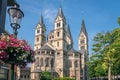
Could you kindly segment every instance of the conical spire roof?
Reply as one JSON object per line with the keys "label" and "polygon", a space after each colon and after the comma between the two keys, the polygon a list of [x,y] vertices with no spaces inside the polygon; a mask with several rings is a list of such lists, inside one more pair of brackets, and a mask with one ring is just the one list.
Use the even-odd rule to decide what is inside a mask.
{"label": "conical spire roof", "polygon": [[43,17],[41,14],[40,18],[40,22],[38,23],[43,24],[44,24]]}
{"label": "conical spire roof", "polygon": [[87,37],[87,33],[85,25],[84,20],[82,20],[82,25],[80,33],[81,35],[82,31]]}
{"label": "conical spire roof", "polygon": [[67,33],[68,37],[72,40],[71,41],[73,45],[73,40],[70,29],[69,24],[68,25],[67,29]]}
{"label": "conical spire roof", "polygon": [[56,19],[59,15],[60,17],[65,19],[65,17],[63,13],[62,7],[60,5],[60,9],[59,7],[58,12],[56,17]]}
{"label": "conical spire roof", "polygon": [[43,27],[45,27],[44,20],[43,21],[43,16],[41,14],[39,24]]}

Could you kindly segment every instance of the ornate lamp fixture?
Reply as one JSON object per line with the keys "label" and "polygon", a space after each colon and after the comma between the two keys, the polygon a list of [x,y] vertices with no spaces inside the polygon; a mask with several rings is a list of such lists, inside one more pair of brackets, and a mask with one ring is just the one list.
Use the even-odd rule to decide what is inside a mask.
{"label": "ornate lamp fixture", "polygon": [[10,24],[13,29],[14,36],[17,37],[18,31],[16,30],[20,28],[20,24],[23,17],[24,17],[24,13],[19,9],[19,5],[16,3],[15,2],[14,6],[8,9],[8,12],[10,20]]}

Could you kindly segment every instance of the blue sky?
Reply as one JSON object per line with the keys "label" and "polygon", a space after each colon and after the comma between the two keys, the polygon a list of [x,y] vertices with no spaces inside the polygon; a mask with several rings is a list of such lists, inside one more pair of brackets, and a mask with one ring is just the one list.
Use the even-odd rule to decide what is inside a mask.
{"label": "blue sky", "polygon": [[[95,35],[99,32],[111,31],[112,30],[117,27],[118,27],[117,20],[117,19],[120,15],[120,0],[82,0],[18,0],[16,1],[20,4],[20,8],[24,13],[24,18],[23,18],[21,23],[21,27],[18,31],[18,36],[20,39],[24,39],[27,40],[32,47],[34,46],[35,28],[40,19],[40,15],[42,14],[43,16],[47,31],[47,35],[54,27],[54,20],[57,14],[58,9],[62,4],[62,8],[68,24],[70,25],[72,35],[74,42],[74,46],[77,51],[78,49],[78,36],[80,32],[81,25],[82,19],[84,19],[86,27],[88,33],[89,41],[89,51],[90,55],[92,53],[91,49],[93,42],[92,40]],[[9,24],[10,24],[8,15],[7,13],[6,22],[6,30],[7,30],[11,33],[12,33],[12,29]]]}

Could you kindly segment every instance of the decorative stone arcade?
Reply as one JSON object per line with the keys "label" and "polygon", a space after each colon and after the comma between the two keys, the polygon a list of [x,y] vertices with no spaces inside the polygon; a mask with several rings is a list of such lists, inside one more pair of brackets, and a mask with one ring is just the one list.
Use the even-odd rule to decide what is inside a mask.
{"label": "decorative stone arcade", "polygon": [[55,51],[53,50],[48,46],[45,46],[40,49],[35,51],[36,55],[35,56],[35,60],[36,60],[34,64],[34,71],[32,72],[35,76],[35,79],[38,79],[39,77],[39,73],[43,71],[46,71],[51,72],[52,76],[54,72],[54,62],[55,58],[54,60],[55,55]]}

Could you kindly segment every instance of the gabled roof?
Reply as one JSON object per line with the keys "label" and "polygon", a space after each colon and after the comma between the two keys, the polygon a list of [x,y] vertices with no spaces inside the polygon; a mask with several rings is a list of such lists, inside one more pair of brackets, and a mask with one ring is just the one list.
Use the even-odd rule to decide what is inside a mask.
{"label": "gabled roof", "polygon": [[41,50],[55,50],[53,49],[48,45],[46,44],[39,49]]}
{"label": "gabled roof", "polygon": [[69,25],[68,23],[67,31],[67,35],[71,40],[71,41],[73,45],[73,40],[70,29]]}
{"label": "gabled roof", "polygon": [[64,19],[65,19],[65,17],[62,10],[61,5],[60,8],[59,7],[57,15],[55,19],[56,20],[58,16],[59,16]]}
{"label": "gabled roof", "polygon": [[87,37],[87,33],[85,25],[84,20],[82,20],[82,25],[80,33],[81,35],[82,31]]}

